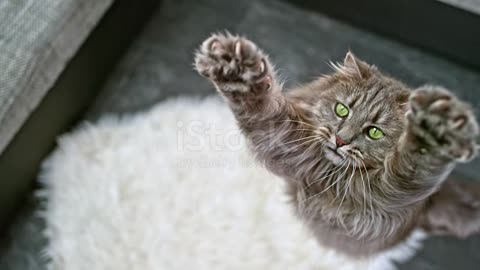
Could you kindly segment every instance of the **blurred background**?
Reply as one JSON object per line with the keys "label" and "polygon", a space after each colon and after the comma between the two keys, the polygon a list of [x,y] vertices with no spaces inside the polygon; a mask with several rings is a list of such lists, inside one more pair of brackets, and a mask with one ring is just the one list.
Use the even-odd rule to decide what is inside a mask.
{"label": "blurred background", "polygon": [[[213,32],[226,30],[244,35],[254,41],[268,53],[288,87],[309,81],[323,73],[329,73],[328,60],[341,61],[349,48],[361,58],[413,87],[427,83],[442,85],[472,103],[480,119],[480,0],[359,0],[355,1],[239,0],[146,0],[140,1],[114,0],[49,0],[40,5],[33,0],[2,0],[0,4],[0,60],[3,64],[0,74],[0,223],[0,269],[46,269],[40,252],[47,242],[41,233],[45,223],[35,214],[41,203],[32,195],[37,187],[36,180],[40,162],[52,150],[57,136],[86,120],[94,121],[106,114],[127,114],[146,110],[161,101],[174,96],[187,95],[204,96],[214,94],[211,85],[192,70],[194,49]],[[480,269],[480,235],[463,240],[441,237],[429,239],[415,258],[399,269]],[[472,163],[460,166],[456,173],[468,178],[480,180],[478,170],[480,163],[478,159]]]}

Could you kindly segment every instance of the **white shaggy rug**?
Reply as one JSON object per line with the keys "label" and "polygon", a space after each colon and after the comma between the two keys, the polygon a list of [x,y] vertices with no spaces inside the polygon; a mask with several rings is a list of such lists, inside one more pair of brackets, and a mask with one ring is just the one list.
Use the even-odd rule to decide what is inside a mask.
{"label": "white shaggy rug", "polygon": [[307,269],[326,270],[393,269],[388,258],[393,257],[403,260],[411,256],[418,243],[413,240],[381,256],[361,261],[350,260],[317,244],[293,214],[282,189],[282,181],[254,163],[248,153],[230,112],[219,98],[210,98],[200,100],[182,98],[165,102],[147,112],[125,118],[107,117],[95,124],[84,124],[74,132],[60,138],[58,148],[44,164],[41,177],[44,188],[39,195],[47,200],[43,214],[47,222],[46,234],[50,241],[46,254],[51,259],[50,268],[57,270],[185,270],[257,270]]}

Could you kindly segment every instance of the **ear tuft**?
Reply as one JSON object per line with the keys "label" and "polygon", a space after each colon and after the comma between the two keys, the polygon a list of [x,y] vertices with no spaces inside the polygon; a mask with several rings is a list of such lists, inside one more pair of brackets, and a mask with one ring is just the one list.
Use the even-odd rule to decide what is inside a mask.
{"label": "ear tuft", "polygon": [[348,51],[345,57],[343,66],[344,70],[344,73],[348,73],[348,75],[358,77],[356,78],[364,79],[369,77],[370,76],[373,69],[370,65],[363,61],[359,59],[350,51]]}

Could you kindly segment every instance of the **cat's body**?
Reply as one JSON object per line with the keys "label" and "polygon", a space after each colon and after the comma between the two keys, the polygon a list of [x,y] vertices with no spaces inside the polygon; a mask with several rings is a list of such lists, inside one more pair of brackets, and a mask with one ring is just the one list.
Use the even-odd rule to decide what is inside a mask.
{"label": "cat's body", "polygon": [[[353,256],[370,255],[390,248],[404,240],[417,227],[433,232],[445,232],[463,236],[471,234],[480,228],[480,212],[475,194],[456,184],[444,184],[457,161],[468,161],[476,155],[475,137],[478,133],[478,127],[470,108],[444,89],[429,87],[412,90],[400,82],[382,74],[376,68],[361,61],[348,52],[343,65],[334,65],[335,72],[297,89],[284,93],[266,56],[251,41],[227,34],[213,36],[204,42],[196,57],[196,67],[199,72],[213,81],[218,90],[227,100],[254,154],[270,170],[286,180],[296,213],[308,226],[321,243]],[[449,185],[459,186],[458,192],[441,191]],[[438,204],[450,206],[450,213],[440,210]],[[452,218],[462,222],[451,223]],[[465,197],[471,198],[466,204]]]}

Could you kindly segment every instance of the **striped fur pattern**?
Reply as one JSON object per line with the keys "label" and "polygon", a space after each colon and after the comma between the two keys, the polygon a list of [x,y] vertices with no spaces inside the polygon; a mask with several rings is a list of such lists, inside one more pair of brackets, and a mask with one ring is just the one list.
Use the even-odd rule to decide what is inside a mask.
{"label": "striped fur pattern", "polygon": [[[217,89],[229,104],[242,131],[248,140],[253,153],[268,169],[286,180],[296,215],[303,220],[321,243],[352,256],[367,256],[392,248],[403,241],[418,227],[431,231],[440,226],[449,233],[465,232],[461,225],[450,226],[428,212],[436,202],[431,198],[440,189],[457,162],[467,162],[476,156],[475,140],[478,133],[478,126],[470,108],[448,91],[438,87],[427,86],[412,90],[402,83],[381,73],[377,68],[362,61],[349,52],[343,63],[331,63],[334,72],[303,86],[285,93],[267,56],[252,41],[226,33],[213,35],[203,43],[196,54],[195,66],[199,73],[212,81]],[[375,140],[366,135],[372,125],[384,131],[384,138]],[[471,220],[464,220],[470,225],[468,234],[478,231],[480,218],[473,214]],[[337,103],[343,103],[349,110],[348,116],[340,117],[334,112]],[[345,142],[337,144],[338,136]],[[480,211],[472,208],[472,213]]]}

